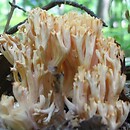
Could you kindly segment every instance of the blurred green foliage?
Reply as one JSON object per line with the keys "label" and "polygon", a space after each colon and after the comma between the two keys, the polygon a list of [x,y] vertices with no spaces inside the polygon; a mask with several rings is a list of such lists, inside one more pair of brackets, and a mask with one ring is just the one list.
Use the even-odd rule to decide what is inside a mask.
{"label": "blurred green foliage", "polygon": [[128,9],[127,11],[126,9],[125,16],[129,23],[128,26],[128,33],[130,33],[130,13]]}
{"label": "blurred green foliage", "polygon": [[130,56],[130,34],[128,32],[128,24],[130,21],[128,21],[125,15],[125,12],[128,10],[130,10],[130,0],[112,0],[109,8],[109,19],[108,23],[109,27],[108,28],[104,28],[104,34],[107,36],[114,37],[119,44],[121,44],[122,49],[125,51],[126,55],[126,56]]}
{"label": "blurred green foliage", "polygon": [[[120,43],[123,50],[125,50],[126,54],[126,56],[130,56],[130,52],[129,54],[130,48],[130,35],[128,32],[128,24],[130,24],[130,20],[127,19],[125,13],[127,10],[130,11],[130,0],[72,0],[80,4],[83,4],[94,12],[99,15],[101,14],[102,19],[105,21],[108,26],[103,28],[103,31],[106,37],[111,36],[109,37],[114,37],[118,43]],[[31,10],[33,8],[38,7],[42,7],[48,4],[52,0],[42,0],[44,1],[38,0],[16,0],[16,4],[21,7],[25,9],[27,11]],[[11,7],[10,6],[8,2],[10,2],[7,0],[3,0],[5,1],[0,1],[0,33],[3,33],[4,27],[5,27],[9,12]],[[15,9],[13,16],[11,20],[10,27],[11,27],[22,21],[27,17],[27,13],[25,13],[22,11],[18,9]],[[75,10],[80,12],[84,12],[79,9],[75,8],[71,6],[65,5],[64,5],[59,6],[61,7],[57,6],[49,10],[49,12],[56,14],[63,14],[71,10]],[[109,6],[107,10],[107,13],[105,11],[106,8],[105,7],[106,3]],[[102,12],[105,12],[106,14],[103,14],[102,16]],[[101,3],[105,4],[101,6],[100,5]],[[9,1],[12,2],[12,0]],[[106,15],[107,17],[107,18],[105,17]]]}

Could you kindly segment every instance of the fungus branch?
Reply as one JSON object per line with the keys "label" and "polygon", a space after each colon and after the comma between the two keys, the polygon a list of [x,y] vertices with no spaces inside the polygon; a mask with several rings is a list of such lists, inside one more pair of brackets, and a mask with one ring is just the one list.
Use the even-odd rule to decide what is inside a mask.
{"label": "fungus branch", "polygon": [[[95,115],[98,115],[102,117],[102,121],[112,130],[116,130],[123,124],[127,117],[130,110],[130,103],[119,100],[119,96],[124,87],[126,76],[121,71],[121,60],[123,62],[124,54],[120,47],[115,42],[113,38],[106,38],[103,36],[102,29],[103,24],[101,20],[93,17],[85,13],[81,14],[75,12],[71,12],[60,16],[49,14],[44,9],[37,8],[29,12],[28,21],[18,27],[19,30],[17,35],[13,36],[4,33],[0,38],[0,50],[13,66],[11,69],[13,71],[15,83],[14,82],[13,89],[14,97],[6,96],[3,95],[0,104],[0,122],[5,122],[5,127],[16,130],[19,128],[31,130],[31,129],[44,128],[48,125],[53,123],[56,119],[53,117],[59,116],[57,121],[71,120],[74,116],[78,116],[79,121],[89,119]],[[19,106],[15,106],[14,98],[15,97]],[[69,108],[66,112],[64,108],[64,104]],[[18,79],[20,74],[21,80]]]}
{"label": "fungus branch", "polygon": [[[96,13],[95,15],[94,12],[89,9],[85,6],[81,4],[79,4],[73,1],[65,0],[58,0],[50,2],[48,5],[42,7],[43,10],[48,10],[58,5],[65,4],[65,5],[69,5],[74,7],[79,8],[82,10],[83,10],[92,16],[96,18],[97,18],[101,19],[97,16],[96,17]],[[25,20],[19,23],[13,27],[8,30],[4,31],[8,34],[12,34],[18,31],[18,26],[24,23],[27,19],[25,19]],[[13,8],[17,8],[22,10],[22,11],[26,12],[27,11],[22,8],[12,3],[12,5],[10,2],[10,4]],[[103,26],[107,27],[106,23],[102,20]]]}

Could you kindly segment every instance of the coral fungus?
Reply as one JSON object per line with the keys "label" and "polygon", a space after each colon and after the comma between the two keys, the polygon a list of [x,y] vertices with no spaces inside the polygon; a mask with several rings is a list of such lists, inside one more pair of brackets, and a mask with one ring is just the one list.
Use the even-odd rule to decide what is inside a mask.
{"label": "coral fungus", "polygon": [[[95,115],[100,115],[104,124],[108,125],[111,130],[114,130],[120,127],[126,119],[130,109],[130,103],[119,100],[119,96],[124,87],[126,76],[121,73],[121,62],[123,59],[124,55],[119,46],[115,43],[113,38],[104,38],[102,31],[102,21],[87,14],[80,14],[73,12],[59,16],[54,16],[39,8],[30,11],[27,21],[19,27],[19,32],[13,36],[4,34],[0,37],[0,49],[3,54],[13,66],[11,69],[14,77],[13,91],[14,97],[10,96],[2,95],[0,105],[0,123],[1,127],[15,130],[19,129],[20,130],[43,129],[52,123],[56,122],[55,118],[58,114],[59,120],[57,121],[62,122],[62,120],[68,120],[76,116],[78,117],[79,121],[91,118]],[[68,110],[65,110],[64,105],[68,106]],[[14,99],[15,96],[16,102]]]}

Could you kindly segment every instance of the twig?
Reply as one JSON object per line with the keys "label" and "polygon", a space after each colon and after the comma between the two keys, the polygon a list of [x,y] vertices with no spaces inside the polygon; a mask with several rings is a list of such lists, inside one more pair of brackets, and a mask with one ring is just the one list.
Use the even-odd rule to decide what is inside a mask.
{"label": "twig", "polygon": [[[85,6],[84,6],[81,4],[79,4],[73,1],[65,0],[55,0],[57,1],[53,1],[51,2],[47,5],[41,8],[44,10],[48,10],[58,5],[64,4],[73,6],[77,8],[81,8],[79,9],[83,10],[92,16],[96,18],[100,18],[94,14],[94,12],[89,9]],[[18,26],[24,23],[27,19],[26,19],[22,22],[21,22],[13,27],[6,31],[7,34],[12,34],[18,31]],[[103,20],[102,19],[103,26],[107,27],[107,26]],[[15,5],[17,8],[22,8],[20,7],[19,7]]]}
{"label": "twig", "polygon": [[17,32],[18,30],[18,26],[19,26],[26,22],[27,19],[25,19],[25,20],[19,23],[8,30],[5,32],[8,34],[13,34]]}
{"label": "twig", "polygon": [[[11,9],[9,13],[7,22],[5,27],[4,32],[6,32],[8,28],[13,14],[15,7],[11,6]],[[15,4],[15,0],[13,0],[13,2],[11,3]]]}
{"label": "twig", "polygon": [[[54,7],[54,6],[63,4],[70,5],[74,7],[79,8],[82,10],[83,10],[92,16],[96,18],[99,18],[100,19],[96,14],[85,6],[81,4],[79,4],[73,1],[63,0],[55,0],[57,1],[53,1],[51,2],[47,5],[41,8],[44,10],[48,10]],[[102,20],[103,24],[103,26],[107,27],[106,23]]]}
{"label": "twig", "polygon": [[27,11],[24,9],[10,2],[8,3],[12,6],[11,7],[17,8],[21,10],[26,13]]}

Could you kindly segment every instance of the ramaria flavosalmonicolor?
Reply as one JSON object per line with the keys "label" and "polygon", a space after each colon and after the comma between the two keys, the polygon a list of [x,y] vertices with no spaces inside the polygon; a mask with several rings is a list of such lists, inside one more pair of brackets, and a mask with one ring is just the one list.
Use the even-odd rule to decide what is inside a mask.
{"label": "ramaria flavosalmonicolor", "polygon": [[[123,60],[124,55],[119,46],[115,43],[113,38],[104,38],[102,31],[102,21],[87,14],[80,14],[73,12],[59,16],[55,16],[46,12],[39,8],[36,8],[29,13],[27,21],[19,27],[19,32],[13,36],[4,34],[0,37],[0,49],[3,54],[13,66],[11,69],[14,77],[13,91],[14,97],[10,96],[2,95],[0,103],[0,121],[1,127],[9,129],[18,130],[16,129],[22,130],[43,129],[47,126],[54,123],[56,115],[58,114],[59,120],[69,120],[75,116],[77,116],[79,122],[84,120],[89,119],[95,115],[98,115],[102,117],[102,122],[108,126],[110,130],[115,130],[121,126],[127,117],[130,109],[130,103],[119,100],[119,96],[125,84],[126,76],[121,73],[121,60]],[[68,110],[65,112],[64,105],[66,105]],[[14,99],[15,96],[16,102]]]}

